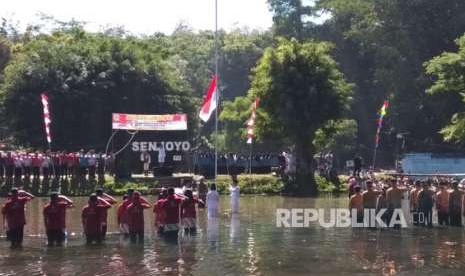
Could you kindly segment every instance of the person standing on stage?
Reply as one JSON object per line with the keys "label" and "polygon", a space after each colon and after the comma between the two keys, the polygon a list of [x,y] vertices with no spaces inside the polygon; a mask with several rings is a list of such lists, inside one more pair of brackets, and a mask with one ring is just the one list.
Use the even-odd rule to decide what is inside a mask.
{"label": "person standing on stage", "polygon": [[11,191],[11,197],[7,200],[2,209],[2,214],[5,218],[7,223],[7,230],[9,239],[11,243],[11,247],[19,247],[22,245],[24,233],[24,225],[26,224],[25,213],[25,207],[26,203],[34,198],[34,196],[24,191],[13,188]]}
{"label": "person standing on stage", "polygon": [[164,163],[165,163],[166,153],[164,146],[160,146],[158,149],[158,163],[160,167],[163,167]]}
{"label": "person standing on stage", "polygon": [[148,176],[149,174],[150,166],[151,162],[151,158],[150,154],[147,151],[143,151],[140,156],[140,160],[143,164],[143,172],[145,176]]}
{"label": "person standing on stage", "polygon": [[50,195],[50,203],[45,206],[43,210],[44,221],[48,242],[48,246],[55,246],[53,245],[61,246],[66,238],[66,210],[73,207],[73,202],[65,196],[59,195],[56,191]]}

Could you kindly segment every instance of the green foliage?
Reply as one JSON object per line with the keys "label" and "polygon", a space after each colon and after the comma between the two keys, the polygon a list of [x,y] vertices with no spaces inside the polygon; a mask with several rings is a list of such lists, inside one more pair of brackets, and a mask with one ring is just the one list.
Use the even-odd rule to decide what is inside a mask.
{"label": "green foliage", "polygon": [[175,70],[165,60],[168,54],[161,46],[136,38],[123,39],[85,33],[80,28],[66,32],[58,32],[51,35],[43,35],[17,48],[13,58],[5,69],[5,77],[0,89],[1,103],[9,129],[19,144],[36,147],[44,144],[42,109],[39,94],[48,91],[52,109],[52,131],[54,135],[54,144],[58,148],[98,147],[102,148],[111,131],[111,112],[157,114],[185,112],[191,115],[191,125],[195,125],[195,101],[187,84],[175,74]]}
{"label": "green foliage", "polygon": [[357,125],[356,120],[349,120],[345,120],[333,121],[329,121],[325,126],[317,130],[315,136],[313,143],[317,152],[331,152],[336,153],[335,158],[342,164],[343,161],[353,157],[356,149]]}
{"label": "green foliage", "polygon": [[[241,194],[279,194],[283,190],[284,184],[279,178],[271,175],[238,175],[238,181],[239,185]],[[231,177],[227,175],[219,175],[216,183],[218,192],[221,194],[228,194],[231,183]]]}
{"label": "green foliage", "polygon": [[[462,100],[465,101],[465,94],[462,93],[465,91],[465,36],[463,36],[456,41],[459,48],[457,53],[452,52],[443,54],[434,58],[425,64],[427,73],[435,77],[435,83],[428,89],[428,92],[434,95],[454,94],[462,96]],[[465,141],[465,112],[459,112],[454,114],[449,125],[442,129],[441,133],[443,134],[445,140],[449,141],[460,142]]]}
{"label": "green foliage", "polygon": [[331,46],[325,43],[300,43],[295,40],[279,39],[277,47],[267,49],[264,55],[255,69],[252,81],[252,87],[249,93],[252,97],[259,97],[261,101],[260,109],[265,112],[267,119],[258,120],[258,132],[261,137],[268,135],[272,136],[278,132],[289,137],[290,141],[295,145],[297,176],[296,180],[301,194],[316,194],[316,188],[313,182],[312,166],[314,149],[312,142],[315,136],[315,132],[329,121],[339,119],[348,108],[351,98],[351,85],[347,84],[342,74],[337,68],[337,64],[330,56]]}
{"label": "green foliage", "polygon": [[107,181],[104,185],[104,189],[108,194],[121,196],[125,194],[126,194],[128,189],[134,189],[135,191],[139,191],[142,194],[148,194],[151,188],[147,186],[142,183],[128,182],[121,182]]}

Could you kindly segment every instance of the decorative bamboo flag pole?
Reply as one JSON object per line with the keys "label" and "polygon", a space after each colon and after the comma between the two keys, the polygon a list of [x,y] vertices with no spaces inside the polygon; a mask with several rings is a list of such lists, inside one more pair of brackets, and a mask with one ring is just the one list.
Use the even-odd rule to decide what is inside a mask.
{"label": "decorative bamboo flag pole", "polygon": [[[46,134],[46,138],[50,152],[51,152],[51,143],[52,141],[50,129],[51,119],[49,105],[49,101],[48,96],[45,92],[41,94],[41,99],[43,107],[43,114],[45,130]],[[51,159],[53,174],[55,177],[55,169],[53,159]]]}
{"label": "decorative bamboo flag pole", "polygon": [[379,112],[380,118],[379,116],[377,130],[375,138],[375,143],[373,159],[372,166],[373,170],[375,168],[375,164],[377,155],[377,150],[380,142],[381,128],[382,130],[384,116],[387,114],[387,110],[389,106],[389,103],[386,99],[383,104]]}

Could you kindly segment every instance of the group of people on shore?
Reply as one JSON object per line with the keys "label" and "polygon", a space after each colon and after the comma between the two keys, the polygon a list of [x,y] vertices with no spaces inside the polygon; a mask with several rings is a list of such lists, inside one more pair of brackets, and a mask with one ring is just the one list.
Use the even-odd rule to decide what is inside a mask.
{"label": "group of people on shore", "polygon": [[81,151],[67,153],[66,151],[60,152],[53,152],[49,151],[43,152],[14,151],[0,152],[0,179],[30,180],[31,176],[35,179],[47,179],[53,177],[61,179],[76,177],[82,177],[91,179],[95,179],[97,175],[104,175],[106,172],[111,173],[114,165],[114,156],[101,153],[97,153],[93,150],[86,151],[80,150]]}
{"label": "group of people on shore", "polygon": [[[145,225],[144,218],[144,210],[152,208],[155,216],[155,224],[158,235],[168,238],[177,239],[179,231],[183,229],[186,234],[196,234],[197,208],[206,208],[208,217],[217,217],[220,197],[216,189],[215,183],[210,185],[209,191],[205,194],[201,191],[207,187],[202,181],[199,187],[199,196],[195,196],[191,189],[185,189],[182,194],[176,192],[174,187],[162,189],[156,202],[152,204],[137,191],[129,189],[123,197],[123,201],[117,206],[117,218],[120,234],[132,242],[143,242]],[[87,203],[82,209],[82,225],[87,244],[100,244],[106,238],[108,210],[118,203],[116,199],[105,193],[102,189],[98,189],[90,195]],[[7,238],[11,243],[11,247],[18,247],[22,245],[26,220],[25,212],[26,204],[35,197],[26,191],[13,188],[2,208],[3,224],[6,229]],[[61,246],[66,238],[66,210],[74,207],[73,201],[67,197],[56,192],[50,194],[50,201],[43,209],[43,216],[48,243],[48,246]],[[231,213],[239,213],[239,189],[237,179],[233,178],[231,189]]]}
{"label": "group of people on shore", "polygon": [[413,225],[433,226],[433,209],[436,209],[437,215],[437,223],[442,226],[451,226],[462,227],[462,215],[465,215],[465,193],[460,186],[459,182],[454,180],[446,179],[427,180],[423,181],[418,180],[414,181],[407,178],[390,180],[386,183],[369,179],[365,181],[352,177],[349,180],[349,209],[356,209],[357,221],[363,222],[366,209],[375,209],[377,213],[382,209],[387,209],[387,211],[383,216],[383,220],[390,221],[394,209],[403,209],[402,202],[407,201]]}

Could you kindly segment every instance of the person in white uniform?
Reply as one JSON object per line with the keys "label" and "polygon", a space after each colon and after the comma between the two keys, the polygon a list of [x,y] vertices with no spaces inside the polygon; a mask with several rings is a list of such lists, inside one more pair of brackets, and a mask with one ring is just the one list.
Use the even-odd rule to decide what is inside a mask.
{"label": "person in white uniform", "polygon": [[238,185],[238,183],[237,176],[233,176],[232,179],[232,184],[230,188],[231,196],[231,210],[232,214],[238,214],[239,212],[239,207],[240,193],[240,189]]}
{"label": "person in white uniform", "polygon": [[166,156],[165,148],[162,145],[160,148],[159,146],[158,153],[158,163],[161,168],[164,165]]}
{"label": "person in white uniform", "polygon": [[219,195],[216,189],[216,184],[212,183],[210,187],[210,190],[207,194],[206,199],[207,213],[209,218],[212,217],[217,217],[218,215],[219,201]]}

